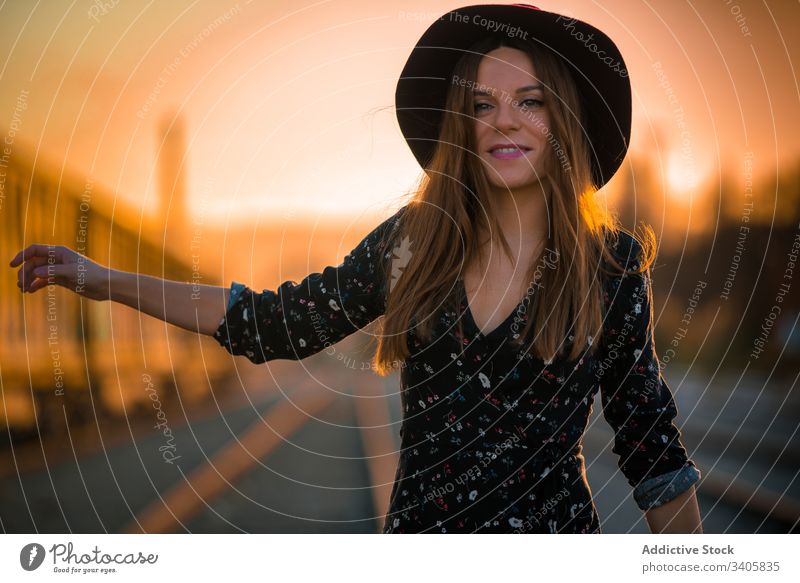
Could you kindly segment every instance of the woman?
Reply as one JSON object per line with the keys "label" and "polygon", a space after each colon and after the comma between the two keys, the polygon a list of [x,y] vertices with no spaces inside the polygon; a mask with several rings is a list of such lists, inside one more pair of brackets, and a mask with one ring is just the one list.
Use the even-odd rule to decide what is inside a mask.
{"label": "woman", "polygon": [[260,293],[234,281],[229,289],[203,285],[198,314],[187,300],[190,285],[141,276],[136,275],[110,271],[65,248],[59,248],[61,264],[44,268],[46,250],[33,245],[12,260],[13,267],[28,258],[20,272],[20,286],[25,292],[43,288],[45,275],[68,287],[76,285],[76,262],[89,263],[84,296],[123,302],[179,326],[213,336],[227,351],[259,363],[275,359],[301,359],[326,349],[381,316],[374,366],[380,375],[401,368],[403,421],[401,454],[383,532],[435,532],[600,533],[600,525],[586,477],[581,443],[596,392],[600,389],[604,416],[615,431],[614,451],[653,532],[702,532],[693,484],[701,477],[680,441],[672,393],[661,375],[654,345],[650,269],[655,253],[651,229],[642,242],[619,227],[593,196],[622,164],[630,133],[630,86],[619,49],[604,33],[585,23],[527,5],[478,5],[450,11],[429,28],[412,51],[396,88],[399,127],[426,173],[414,198],[365,237],[340,265]]}

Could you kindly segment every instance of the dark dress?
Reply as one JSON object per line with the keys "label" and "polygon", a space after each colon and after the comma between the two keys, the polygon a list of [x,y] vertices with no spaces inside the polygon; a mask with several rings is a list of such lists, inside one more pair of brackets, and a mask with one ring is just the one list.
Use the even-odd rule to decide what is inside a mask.
{"label": "dark dress", "polygon": [[[544,362],[507,343],[523,328],[531,296],[526,296],[502,324],[484,336],[469,313],[461,279],[455,289],[459,312],[440,311],[430,343],[425,343],[410,329],[406,336],[412,356],[401,369],[402,400],[401,451],[383,533],[447,532],[472,533],[600,533],[600,525],[586,477],[581,441],[591,413],[594,396],[600,390],[604,417],[615,433],[613,450],[642,510],[661,505],[687,490],[701,475],[687,455],[674,422],[677,412],[671,392],[661,374],[649,325],[652,319],[650,273],[604,277],[606,317],[598,351],[573,362],[565,359]],[[398,226],[405,206],[367,235],[338,267],[329,266],[297,283],[288,280],[274,290],[258,293],[234,281],[227,311],[213,337],[231,353],[259,363],[275,359],[301,359],[321,351],[382,315],[385,311],[386,279],[395,250],[388,242],[389,231]],[[623,263],[634,264],[639,243],[623,231],[615,248]],[[463,336],[457,329],[462,318]]]}

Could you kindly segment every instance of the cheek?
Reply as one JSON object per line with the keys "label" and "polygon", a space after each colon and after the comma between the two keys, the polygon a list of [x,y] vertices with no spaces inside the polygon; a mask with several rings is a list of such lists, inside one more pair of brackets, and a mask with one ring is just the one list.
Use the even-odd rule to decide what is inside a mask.
{"label": "cheek", "polygon": [[483,144],[487,138],[488,132],[486,131],[486,127],[482,124],[481,124],[474,128],[473,133],[475,137],[475,143],[479,145]]}
{"label": "cheek", "polygon": [[546,140],[550,133],[550,129],[549,120],[545,114],[534,119],[531,128],[532,132],[536,139],[542,141]]}

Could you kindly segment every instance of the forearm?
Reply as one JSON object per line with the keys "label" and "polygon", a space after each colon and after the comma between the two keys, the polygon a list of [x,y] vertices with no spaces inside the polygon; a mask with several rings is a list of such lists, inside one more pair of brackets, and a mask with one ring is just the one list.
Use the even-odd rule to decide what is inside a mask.
{"label": "forearm", "polygon": [[646,511],[645,516],[652,533],[702,533],[702,524],[694,485],[675,498],[664,504]]}
{"label": "forearm", "polygon": [[230,290],[224,287],[166,280],[151,276],[115,270],[110,271],[110,299],[187,330],[211,336],[216,330],[225,313]]}

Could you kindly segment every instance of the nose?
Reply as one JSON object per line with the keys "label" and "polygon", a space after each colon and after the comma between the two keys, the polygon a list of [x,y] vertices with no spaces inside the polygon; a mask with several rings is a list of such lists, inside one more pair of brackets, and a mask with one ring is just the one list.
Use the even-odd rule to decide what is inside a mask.
{"label": "nose", "polygon": [[508,100],[501,100],[495,109],[494,126],[499,130],[503,131],[519,129],[520,125],[520,113]]}

